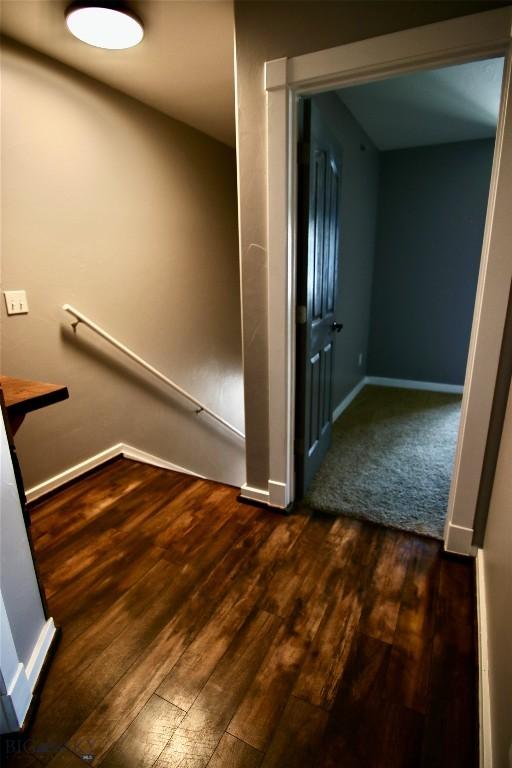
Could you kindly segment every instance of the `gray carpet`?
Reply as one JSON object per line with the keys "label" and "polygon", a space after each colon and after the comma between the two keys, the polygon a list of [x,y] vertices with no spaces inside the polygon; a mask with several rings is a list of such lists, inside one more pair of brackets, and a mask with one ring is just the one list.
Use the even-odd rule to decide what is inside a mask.
{"label": "gray carpet", "polygon": [[366,386],[334,425],[332,444],[306,496],[306,502],[314,509],[332,514],[341,514],[432,537],[442,540],[459,422],[461,395],[371,386]]}

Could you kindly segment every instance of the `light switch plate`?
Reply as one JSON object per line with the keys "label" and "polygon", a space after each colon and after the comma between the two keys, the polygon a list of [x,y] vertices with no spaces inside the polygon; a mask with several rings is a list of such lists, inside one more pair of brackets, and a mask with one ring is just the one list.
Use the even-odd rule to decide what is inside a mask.
{"label": "light switch plate", "polygon": [[6,305],[8,315],[21,314],[25,314],[29,312],[27,299],[25,290],[19,290],[15,291],[4,291],[4,294]]}

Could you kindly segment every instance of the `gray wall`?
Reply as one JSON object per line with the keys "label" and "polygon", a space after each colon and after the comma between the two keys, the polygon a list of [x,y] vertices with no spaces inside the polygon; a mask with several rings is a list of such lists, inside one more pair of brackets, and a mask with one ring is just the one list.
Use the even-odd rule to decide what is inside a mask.
{"label": "gray wall", "polygon": [[[316,110],[319,110],[324,128],[322,136],[327,132],[331,148],[338,160],[341,176],[341,220],[336,319],[344,324],[343,330],[335,336],[335,374],[333,390],[333,409],[337,406],[365,374],[370,317],[372,278],[376,219],[377,213],[379,153],[363,129],[336,95],[331,92],[313,97],[312,122],[315,131]],[[360,365],[358,360],[360,353],[364,356]]]}
{"label": "gray wall", "polygon": [[463,385],[477,282],[490,179],[494,140],[479,140],[385,152],[381,154],[379,204],[368,369],[369,375]]}
{"label": "gray wall", "polygon": [[69,385],[70,400],[29,415],[15,437],[26,484],[29,488],[116,444],[122,442],[216,480],[239,485],[245,481],[244,442],[204,415],[195,416],[194,408],[81,325],[74,337],[62,305],[69,302],[236,426],[244,429],[235,152],[209,137],[42,55],[6,41],[2,53],[2,289],[27,289],[30,314],[7,317],[2,297],[2,373]]}

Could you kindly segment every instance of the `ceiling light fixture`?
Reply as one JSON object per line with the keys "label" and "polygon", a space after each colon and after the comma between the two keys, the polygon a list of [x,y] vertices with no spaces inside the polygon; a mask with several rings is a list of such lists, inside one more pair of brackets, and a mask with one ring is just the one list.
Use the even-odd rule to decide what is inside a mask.
{"label": "ceiling light fixture", "polygon": [[140,43],[144,35],[143,24],[134,13],[118,3],[106,4],[100,2],[87,4],[83,3],[74,3],[66,10],[66,23],[69,30],[76,38],[90,45],[101,48],[115,50],[130,48]]}

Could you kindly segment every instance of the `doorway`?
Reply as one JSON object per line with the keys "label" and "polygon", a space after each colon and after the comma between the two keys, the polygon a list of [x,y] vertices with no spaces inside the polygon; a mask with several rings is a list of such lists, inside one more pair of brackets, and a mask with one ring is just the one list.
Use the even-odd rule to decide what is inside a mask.
{"label": "doorway", "polygon": [[297,308],[296,491],[313,509],[333,514],[343,514],[442,539],[460,416],[460,409],[480,262],[502,80],[502,57],[403,75],[299,99]]}
{"label": "doorway", "polygon": [[310,54],[270,61],[265,64],[265,86],[267,94],[268,246],[269,291],[268,298],[268,324],[272,330],[268,342],[269,378],[269,465],[268,502],[273,506],[285,508],[294,500],[295,374],[296,189],[297,183],[293,149],[297,134],[297,101],[299,96],[429,68],[446,66],[497,56],[506,56],[506,60],[482,256],[457,445],[444,540],[446,550],[464,554],[474,554],[473,537],[476,510],[512,273],[512,258],[509,247],[509,200],[512,193],[512,175],[509,170],[512,157],[512,109],[507,98],[510,87],[510,13],[507,8],[404,31]]}

